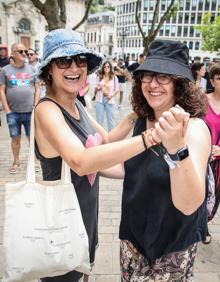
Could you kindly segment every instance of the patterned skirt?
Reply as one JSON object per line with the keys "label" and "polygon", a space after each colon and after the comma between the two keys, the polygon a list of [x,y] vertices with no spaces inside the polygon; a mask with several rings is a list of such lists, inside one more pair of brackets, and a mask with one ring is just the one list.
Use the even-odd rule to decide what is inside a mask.
{"label": "patterned skirt", "polygon": [[138,250],[134,247],[132,243],[126,240],[121,240],[120,247],[121,280],[123,282],[147,282],[169,281],[176,282],[188,282],[193,281],[193,266],[195,258],[197,247],[197,243],[192,245],[183,251],[176,252],[163,256],[159,259],[157,259],[153,265],[149,267],[146,257],[140,254]]}

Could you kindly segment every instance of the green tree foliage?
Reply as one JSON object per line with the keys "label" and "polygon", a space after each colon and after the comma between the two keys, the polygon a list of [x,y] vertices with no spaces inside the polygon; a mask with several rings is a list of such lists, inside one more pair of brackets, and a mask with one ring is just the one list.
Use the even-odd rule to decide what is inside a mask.
{"label": "green tree foliage", "polygon": [[202,21],[202,25],[198,26],[194,26],[196,27],[194,28],[200,32],[203,39],[202,49],[204,50],[211,51],[219,51],[220,47],[220,16],[217,16],[213,21],[211,13],[208,12],[204,14]]}

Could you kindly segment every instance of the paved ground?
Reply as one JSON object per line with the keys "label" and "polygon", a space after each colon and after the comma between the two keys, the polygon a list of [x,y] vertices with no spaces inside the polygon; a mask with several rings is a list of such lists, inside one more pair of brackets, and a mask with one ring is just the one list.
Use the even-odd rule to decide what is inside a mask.
{"label": "paved ground", "polygon": [[[97,251],[96,262],[92,282],[119,282],[119,251],[118,228],[120,217],[120,204],[122,188],[122,181],[103,179],[102,177],[100,185],[100,203],[99,226],[99,239],[100,245]],[[21,154],[22,166],[18,174],[13,176],[8,173],[8,169],[12,162],[12,158],[10,146],[10,142],[7,129],[5,122],[5,116],[3,112],[0,112],[2,119],[2,127],[0,127],[0,278],[3,272],[2,249],[2,236],[4,213],[4,183],[7,182],[17,181],[23,179],[25,174],[28,146],[25,136],[22,139],[22,150]],[[211,244],[206,246],[202,244],[199,245],[198,254],[195,265],[195,282],[220,282],[220,217],[218,214],[210,225],[210,230],[213,236],[213,240]],[[117,111],[117,120],[119,120],[129,112],[128,93],[124,99],[124,103],[120,111]],[[94,116],[94,103],[89,110]]]}

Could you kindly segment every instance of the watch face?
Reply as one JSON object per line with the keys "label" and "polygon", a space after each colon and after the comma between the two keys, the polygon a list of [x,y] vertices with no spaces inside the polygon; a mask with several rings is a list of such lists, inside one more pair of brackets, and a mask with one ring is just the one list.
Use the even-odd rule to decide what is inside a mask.
{"label": "watch face", "polygon": [[189,152],[187,147],[182,149],[178,152],[179,161],[180,160],[181,161],[187,157],[189,156]]}
{"label": "watch face", "polygon": [[186,147],[181,149],[175,154],[169,154],[169,155],[171,159],[171,160],[176,161],[181,161],[187,157],[189,156],[189,154],[188,147]]}

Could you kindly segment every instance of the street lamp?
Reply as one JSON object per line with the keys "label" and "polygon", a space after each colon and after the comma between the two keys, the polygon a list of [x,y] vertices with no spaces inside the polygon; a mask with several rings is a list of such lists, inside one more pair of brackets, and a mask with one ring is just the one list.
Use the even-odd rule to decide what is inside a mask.
{"label": "street lamp", "polygon": [[127,32],[127,28],[122,27],[122,33],[121,31],[120,35],[122,39],[122,58],[125,59],[124,57],[124,53],[125,41],[126,36],[127,38],[128,33]]}

